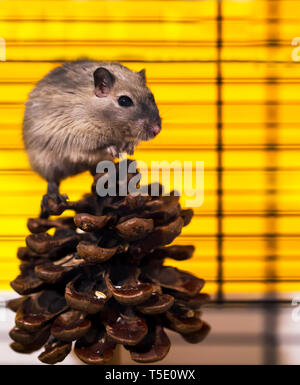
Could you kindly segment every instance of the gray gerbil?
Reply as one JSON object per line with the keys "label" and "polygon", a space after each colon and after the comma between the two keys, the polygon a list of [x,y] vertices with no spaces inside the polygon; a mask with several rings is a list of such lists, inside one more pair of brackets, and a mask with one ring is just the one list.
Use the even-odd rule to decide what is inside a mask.
{"label": "gray gerbil", "polygon": [[94,171],[98,162],[102,160],[115,158],[119,152],[133,153],[135,147],[140,141],[149,140],[158,134],[161,129],[161,119],[152,93],[146,85],[145,71],[134,72],[117,62],[100,62],[85,60],[64,63],[47,74],[36,86],[30,94],[26,106],[23,124],[23,138],[30,163],[33,169],[48,181],[48,194],[56,195],[61,199],[66,199],[58,193],[58,187],[61,180],[69,176],[88,170]]}

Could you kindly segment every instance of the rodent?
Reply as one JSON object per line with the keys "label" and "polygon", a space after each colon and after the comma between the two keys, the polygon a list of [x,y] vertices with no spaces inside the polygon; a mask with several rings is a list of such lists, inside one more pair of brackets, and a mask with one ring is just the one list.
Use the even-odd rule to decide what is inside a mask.
{"label": "rodent", "polygon": [[71,62],[67,62],[51,71],[40,81],[29,95],[26,105],[23,123],[23,139],[31,167],[48,182],[48,194],[55,194],[64,200],[58,191],[60,181],[69,176],[88,170],[95,171],[96,166],[99,161],[110,158],[115,158],[119,152],[126,152],[132,154],[136,145],[141,141],[146,141],[156,136],[161,130],[161,118],[153,95],[146,83],[145,71],[134,72],[117,62],[101,62],[86,60],[80,60]]}

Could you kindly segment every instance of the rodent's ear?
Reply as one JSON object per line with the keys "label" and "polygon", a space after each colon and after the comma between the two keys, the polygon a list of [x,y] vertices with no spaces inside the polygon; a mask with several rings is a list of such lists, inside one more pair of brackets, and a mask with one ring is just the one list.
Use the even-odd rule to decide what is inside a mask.
{"label": "rodent's ear", "polygon": [[99,67],[94,73],[94,75],[95,93],[97,97],[104,97],[108,95],[115,82],[115,76],[109,71],[105,68],[103,67]]}
{"label": "rodent's ear", "polygon": [[143,69],[142,70],[138,72],[138,73],[144,82],[145,84],[146,82],[146,71],[147,70]]}

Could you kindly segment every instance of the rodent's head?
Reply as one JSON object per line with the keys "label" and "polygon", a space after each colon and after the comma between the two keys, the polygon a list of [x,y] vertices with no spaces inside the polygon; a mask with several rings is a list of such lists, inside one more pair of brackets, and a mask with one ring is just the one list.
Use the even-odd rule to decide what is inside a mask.
{"label": "rodent's head", "polygon": [[109,136],[118,143],[133,143],[134,145],[143,140],[146,141],[155,137],[161,131],[161,119],[153,94],[146,85],[145,70],[138,72],[134,72],[119,64],[112,64],[107,66],[98,68],[93,72],[94,82],[94,93],[91,106],[92,110],[93,118],[106,123],[109,130]]}

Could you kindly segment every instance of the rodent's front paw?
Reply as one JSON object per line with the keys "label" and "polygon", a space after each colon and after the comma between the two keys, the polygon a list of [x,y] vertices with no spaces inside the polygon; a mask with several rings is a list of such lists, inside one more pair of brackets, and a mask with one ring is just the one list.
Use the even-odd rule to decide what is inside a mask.
{"label": "rodent's front paw", "polygon": [[117,157],[119,152],[116,146],[113,145],[108,147],[107,146],[106,151],[114,158],[116,158]]}
{"label": "rodent's front paw", "polygon": [[129,155],[133,155],[134,153],[134,144],[132,143],[128,143],[122,147],[122,151],[128,153]]}
{"label": "rodent's front paw", "polygon": [[120,156],[121,153],[125,152],[130,155],[133,155],[134,153],[134,144],[132,143],[126,143],[124,144],[119,146],[115,145],[112,145],[106,148],[107,152],[113,157],[115,158]]}

